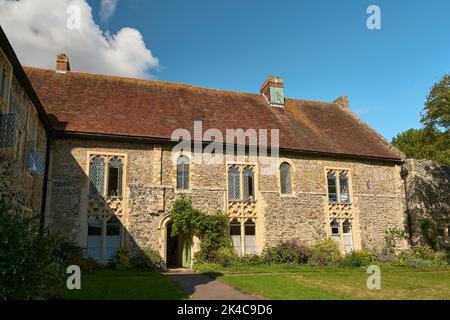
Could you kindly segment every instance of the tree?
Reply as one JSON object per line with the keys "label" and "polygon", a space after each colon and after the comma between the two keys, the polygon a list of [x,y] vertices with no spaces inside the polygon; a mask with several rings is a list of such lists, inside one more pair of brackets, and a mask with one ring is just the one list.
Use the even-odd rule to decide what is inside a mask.
{"label": "tree", "polygon": [[407,158],[423,159],[427,159],[442,163],[450,164],[450,141],[448,132],[443,133],[433,128],[429,129],[423,128],[421,129],[411,129],[399,134],[393,138],[392,143],[395,146],[405,154]]}
{"label": "tree", "polygon": [[450,134],[449,130],[450,120],[450,75],[446,74],[441,80],[432,87],[430,92],[426,99],[424,111],[422,115],[421,121],[424,127],[420,129],[411,129],[399,134],[393,138],[392,143],[408,157],[418,159],[427,159],[442,163],[450,164]]}
{"label": "tree", "polygon": [[422,116],[421,122],[428,128],[435,128],[437,129],[442,128],[448,131],[450,124],[450,74],[446,74],[440,81],[433,86],[427,98],[425,105],[425,112]]}

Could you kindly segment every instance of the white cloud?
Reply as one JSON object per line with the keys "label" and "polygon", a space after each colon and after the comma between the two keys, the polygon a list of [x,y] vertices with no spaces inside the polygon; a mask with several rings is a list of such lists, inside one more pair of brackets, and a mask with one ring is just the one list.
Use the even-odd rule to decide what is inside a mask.
{"label": "white cloud", "polygon": [[101,18],[102,21],[106,21],[113,15],[115,11],[119,0],[101,0],[100,18]]}
{"label": "white cloud", "polygon": [[[146,46],[139,31],[132,28],[123,28],[114,34],[102,30],[94,21],[92,15],[92,9],[85,0],[48,0],[44,1],[28,0],[0,0],[0,17],[1,25],[13,46],[15,51],[23,65],[55,69],[56,54],[63,52],[68,54],[72,71],[87,71],[114,75],[150,78],[150,70],[159,68],[159,61]],[[71,4],[80,7],[81,17],[80,29],[67,29],[67,20],[70,16],[66,11]]]}

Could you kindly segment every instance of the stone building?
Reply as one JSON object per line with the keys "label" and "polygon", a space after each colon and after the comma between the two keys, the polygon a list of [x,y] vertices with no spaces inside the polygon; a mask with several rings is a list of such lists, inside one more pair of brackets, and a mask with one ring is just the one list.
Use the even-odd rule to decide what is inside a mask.
{"label": "stone building", "polygon": [[[170,208],[178,195],[187,193],[195,207],[211,214],[219,211],[228,215],[233,246],[239,254],[257,253],[281,240],[297,238],[308,244],[329,236],[339,241],[342,251],[363,249],[376,250],[383,246],[386,231],[391,228],[404,230],[407,223],[404,185],[401,177],[402,155],[351,111],[347,97],[341,97],[332,103],[285,98],[282,78],[270,77],[264,82],[258,94],[224,91],[168,82],[124,78],[71,71],[67,56],[59,55],[56,70],[24,68],[49,116],[55,134],[49,143],[50,154],[45,211],[45,224],[81,245],[89,256],[102,260],[108,260],[121,245],[127,244],[133,248],[152,247],[158,251],[168,264],[189,266],[195,248],[185,249],[181,237],[170,237]],[[213,141],[216,145],[213,156],[227,155],[213,164],[200,160]],[[259,153],[256,159],[251,154],[255,144],[260,152],[273,141],[279,141],[279,148],[270,147],[270,154]],[[185,142],[192,142],[195,150],[178,149],[180,137]],[[230,156],[230,152],[240,148],[245,151],[243,156]],[[240,132],[246,134],[243,140],[235,139]],[[265,170],[268,163],[273,170]],[[256,142],[251,139],[256,132]]]}
{"label": "stone building", "polygon": [[47,133],[50,128],[50,123],[40,102],[1,27],[0,28],[0,199],[6,200],[18,212],[22,215],[40,215],[44,188],[44,180],[47,145]]}
{"label": "stone building", "polygon": [[430,245],[436,249],[441,249],[450,245],[450,166],[433,162],[429,160],[422,160],[406,159],[402,172],[405,180],[406,195],[409,223],[408,227],[410,238],[411,245]]}

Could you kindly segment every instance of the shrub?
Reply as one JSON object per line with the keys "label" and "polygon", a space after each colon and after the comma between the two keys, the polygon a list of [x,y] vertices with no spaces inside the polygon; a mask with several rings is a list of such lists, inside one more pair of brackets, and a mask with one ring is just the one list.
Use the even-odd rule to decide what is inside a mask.
{"label": "shrub", "polygon": [[7,205],[4,201],[0,201],[0,292],[0,300],[9,299],[27,299],[47,297],[52,294],[54,290],[64,282],[65,272],[61,264],[61,259],[58,255],[60,252],[61,236],[46,231],[39,234],[39,223],[37,218],[27,217],[22,218]]}
{"label": "shrub", "polygon": [[279,243],[273,247],[266,247],[262,254],[265,262],[271,264],[294,263],[306,263],[308,260],[309,252],[309,248],[303,244],[297,239],[290,239],[292,240],[283,241]]}
{"label": "shrub", "polygon": [[257,266],[265,263],[265,261],[264,257],[259,255],[253,254],[247,254],[249,255],[245,255],[240,258],[240,264],[244,265],[245,266]]}
{"label": "shrub", "polygon": [[78,261],[74,261],[73,263],[67,265],[75,265],[79,266],[81,271],[84,273],[90,273],[103,267],[99,262],[92,258],[79,257]]}
{"label": "shrub", "polygon": [[128,248],[125,246],[123,246],[118,249],[111,262],[111,264],[115,269],[122,270],[126,270],[131,268],[131,266],[128,255]]}
{"label": "shrub", "polygon": [[218,250],[218,256],[217,263],[222,267],[229,267],[235,265],[236,265],[240,262],[240,258],[239,257],[233,248],[229,247],[223,247],[219,249]]}
{"label": "shrub", "polygon": [[337,265],[342,259],[338,243],[329,237],[318,242],[311,248],[310,255],[308,263],[315,266]]}
{"label": "shrub", "polygon": [[158,252],[149,247],[141,249],[138,253],[131,257],[130,262],[131,265],[134,269],[146,271],[165,271],[165,265],[163,260]]}
{"label": "shrub", "polygon": [[101,266],[95,259],[83,257],[82,248],[78,246],[71,242],[64,240],[62,240],[59,247],[57,251],[57,256],[60,258],[62,266],[63,266],[65,270],[68,266],[73,265],[79,266],[83,273],[90,273],[97,269],[101,268]]}
{"label": "shrub", "polygon": [[438,231],[436,223],[431,219],[424,219],[421,223],[421,232],[423,240],[427,246],[429,246],[434,249],[437,249],[439,241],[438,240]]}
{"label": "shrub", "polygon": [[374,261],[374,257],[373,254],[367,251],[362,250],[360,251],[353,251],[349,253],[346,254],[343,258],[341,262],[341,265],[347,267],[354,267],[354,268],[371,265],[370,264]]}
{"label": "shrub", "polygon": [[427,268],[442,267],[448,265],[445,257],[436,254],[430,247],[424,246],[417,246],[404,250],[399,254],[399,265],[411,268],[418,268],[416,269]]}

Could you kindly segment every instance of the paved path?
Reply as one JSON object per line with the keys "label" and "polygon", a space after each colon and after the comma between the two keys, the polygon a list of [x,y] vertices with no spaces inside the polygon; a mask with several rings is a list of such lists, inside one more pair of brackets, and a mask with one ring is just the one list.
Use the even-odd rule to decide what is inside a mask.
{"label": "paved path", "polygon": [[241,292],[232,287],[217,280],[215,280],[205,275],[190,271],[177,271],[175,272],[169,272],[164,274],[168,276],[179,283],[180,287],[189,295],[191,300],[255,300],[259,298]]}

